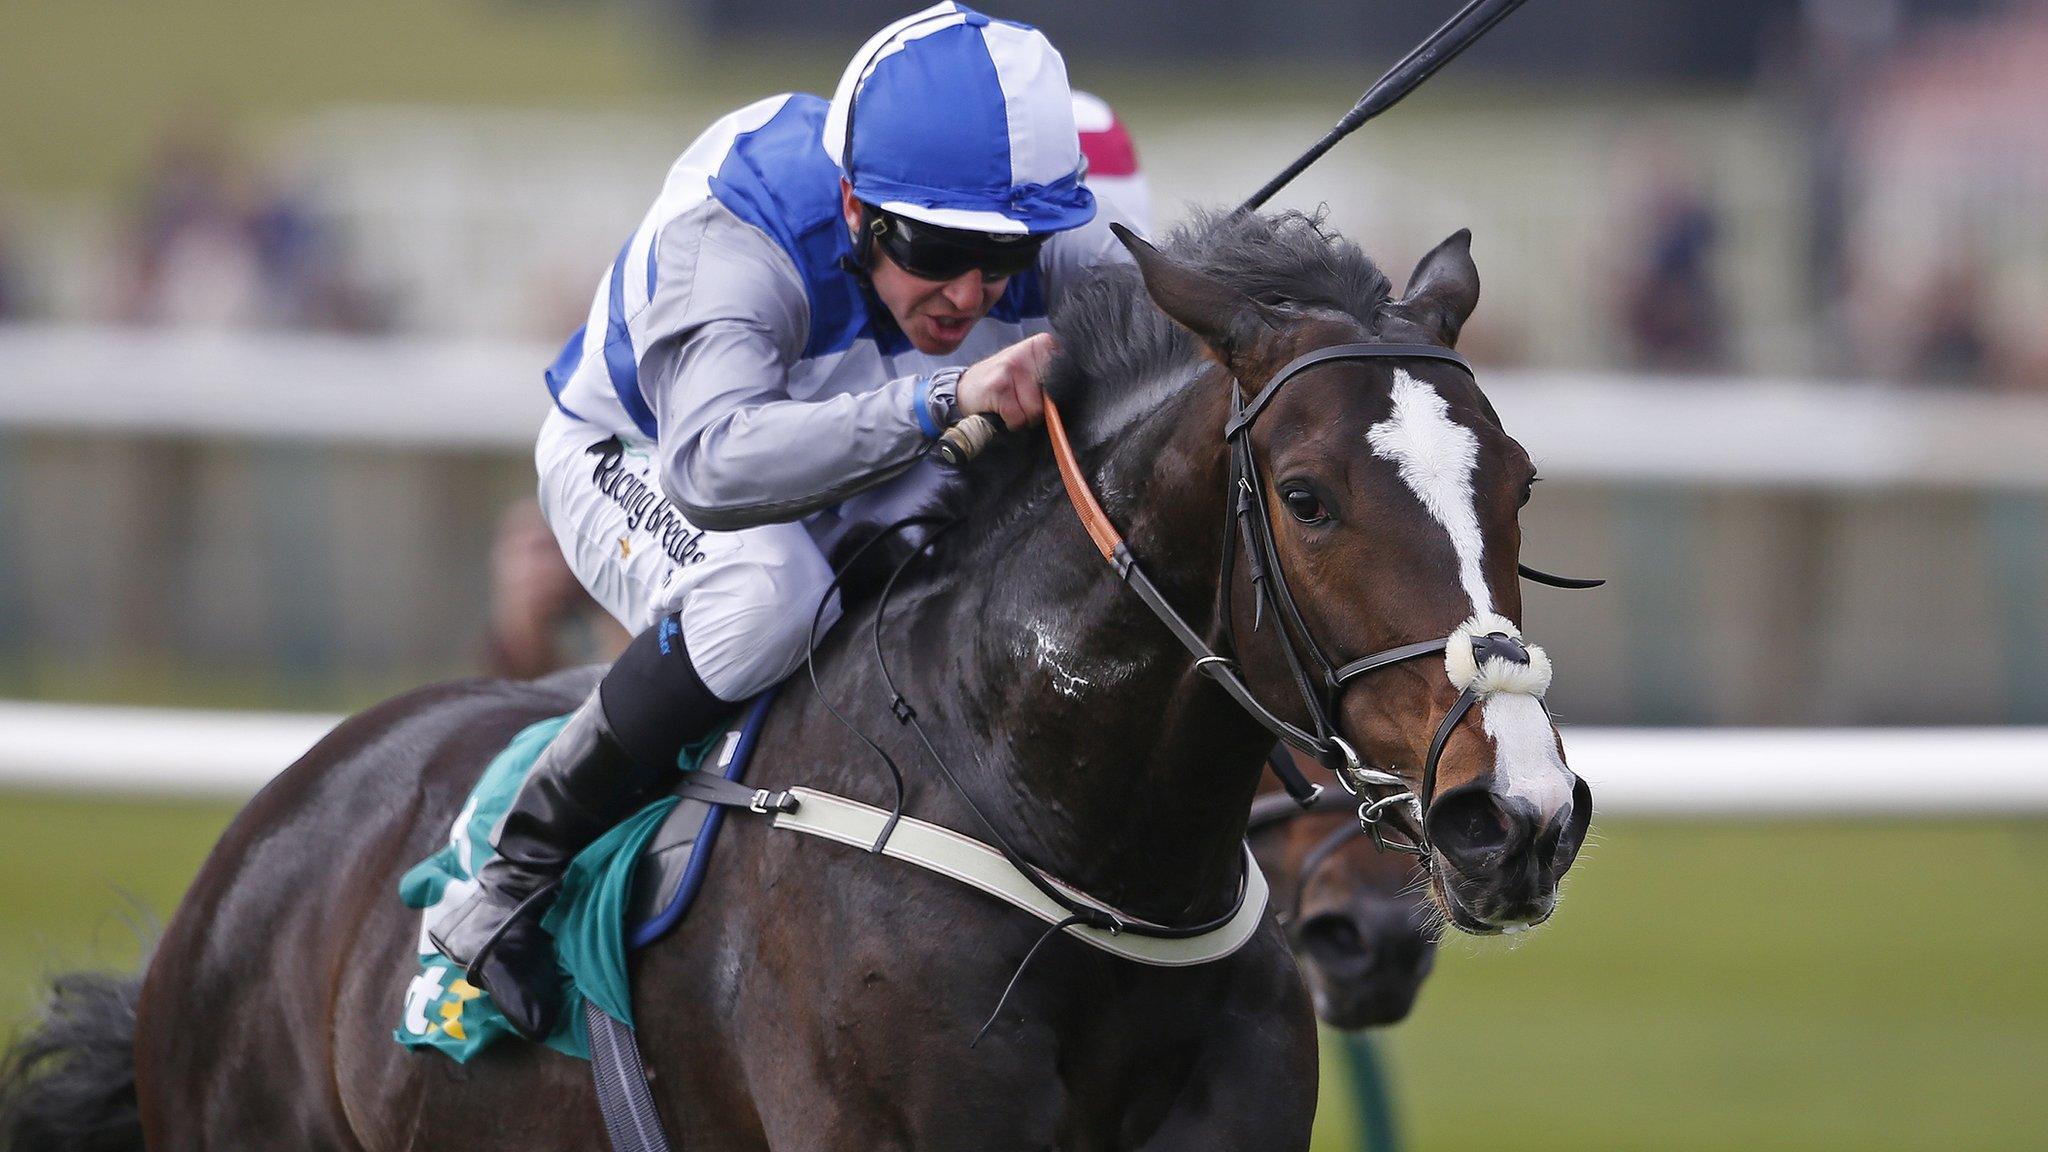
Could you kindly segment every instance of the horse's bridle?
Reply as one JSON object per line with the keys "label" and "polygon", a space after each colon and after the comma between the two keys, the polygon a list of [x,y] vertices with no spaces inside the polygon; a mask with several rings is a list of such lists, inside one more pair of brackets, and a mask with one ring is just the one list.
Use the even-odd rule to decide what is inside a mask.
{"label": "horse's bridle", "polygon": [[[1426,823],[1442,752],[1458,723],[1483,694],[1478,681],[1467,686],[1436,727],[1418,781],[1364,763],[1355,749],[1338,734],[1329,717],[1346,687],[1368,673],[1426,655],[1444,652],[1457,634],[1393,647],[1337,665],[1327,658],[1306,625],[1284,578],[1249,433],[1257,418],[1284,385],[1309,368],[1336,361],[1403,358],[1448,362],[1475,376],[1469,363],[1454,351],[1434,345],[1399,343],[1346,343],[1313,350],[1287,363],[1248,401],[1241,382],[1232,379],[1231,414],[1223,433],[1231,452],[1223,552],[1218,584],[1223,653],[1210,648],[1146,575],[1093,494],[1081,472],[1055,403],[1047,399],[1046,420],[1063,483],[1082,523],[1106,560],[1195,658],[1194,668],[1214,680],[1249,714],[1286,744],[1304,751],[1334,773],[1346,792],[1358,799],[1358,818],[1379,847],[1431,859]],[[1237,671],[1229,598],[1239,535],[1254,591],[1254,629],[1269,606],[1280,620],[1281,648],[1310,720],[1306,730],[1277,715],[1254,696]],[[1527,665],[1528,652],[1518,637],[1497,632],[1471,636],[1474,658],[1482,667],[1492,659]],[[1564,587],[1588,587],[1600,583],[1552,576],[1521,566],[1523,576]],[[1408,841],[1387,838],[1384,825],[1389,813],[1399,813]],[[1289,780],[1295,801],[1305,806],[1315,801],[1321,788],[1299,789]],[[1314,676],[1305,665],[1296,643],[1306,647],[1317,671]],[[1375,797],[1369,789],[1392,790]]]}

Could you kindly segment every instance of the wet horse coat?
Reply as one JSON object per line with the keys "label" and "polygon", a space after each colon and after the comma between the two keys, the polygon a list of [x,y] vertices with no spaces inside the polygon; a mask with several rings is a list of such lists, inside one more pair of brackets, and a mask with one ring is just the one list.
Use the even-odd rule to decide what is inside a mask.
{"label": "wet horse coat", "polygon": [[[1057,938],[1041,952],[980,1047],[967,1046],[1042,926],[960,885],[844,846],[736,820],[722,842],[698,908],[673,936],[640,954],[634,975],[639,1029],[665,1125],[683,1148],[1303,1149],[1314,1106],[1315,1050],[1310,1008],[1280,932],[1270,923],[1234,956],[1198,968],[1150,969]],[[251,802],[203,868],[150,966],[136,1023],[135,1068],[144,1129],[153,1150],[294,1147],[375,1151],[485,1146],[604,1147],[585,1065],[530,1045],[504,1046],[467,1065],[401,1049],[388,1036],[418,925],[392,895],[398,873],[440,841],[482,762],[527,722],[571,708],[586,683],[450,684],[388,702],[347,722]],[[1238,887],[1241,834],[1270,737],[1179,658],[1177,645],[1093,556],[1035,442],[1018,438],[991,464],[966,526],[909,578],[879,623],[874,600],[855,601],[819,655],[821,688],[847,717],[909,770],[909,812],[979,834],[959,796],[941,787],[894,716],[866,642],[873,629],[894,677],[979,805],[1026,856],[1099,898],[1156,921],[1196,923],[1225,911]],[[1227,384],[1180,336],[1154,364],[1150,390],[1073,363],[1051,385],[1074,415],[1093,482],[1164,590],[1199,620],[1228,610],[1253,637],[1245,586],[1218,590]],[[1327,307],[1368,315],[1387,302],[1368,261],[1295,217],[1233,221],[1182,238],[1197,263],[1216,253],[1295,262],[1277,281],[1303,280]],[[803,783],[886,806],[891,790],[873,755],[806,690],[780,697],[757,750],[757,783]],[[1466,614],[1456,572],[1390,531],[1379,536],[1406,572],[1369,603],[1326,604],[1320,560],[1303,556],[1297,590],[1312,616],[1386,627],[1396,611],[1415,616],[1413,637],[1442,634]],[[1346,706],[1361,747],[1412,755],[1449,692],[1448,688],[1393,680],[1364,714]],[[1364,421],[1387,415],[1387,372],[1355,369],[1379,387],[1303,392],[1276,405],[1261,440],[1316,426],[1353,407]],[[1069,346],[1100,343],[1085,327],[1157,320],[1129,280],[1101,287],[1107,305],[1061,330]],[[1491,743],[1468,725],[1446,753],[1448,795],[1487,787]],[[1257,350],[1208,334],[1241,376],[1330,332],[1313,316]],[[1246,640],[1245,678],[1269,699],[1282,700],[1285,672],[1269,641]],[[1512,614],[1512,546],[1494,549],[1488,572]],[[1491,877],[1472,871],[1458,882],[1483,896]],[[1410,292],[1417,317],[1440,303]],[[1549,856],[1517,869],[1559,872]],[[1461,411],[1477,389],[1458,382]]]}

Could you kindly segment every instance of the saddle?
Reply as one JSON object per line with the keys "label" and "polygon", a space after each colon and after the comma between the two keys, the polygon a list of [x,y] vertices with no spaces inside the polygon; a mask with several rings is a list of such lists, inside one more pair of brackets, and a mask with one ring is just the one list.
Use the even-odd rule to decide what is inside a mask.
{"label": "saddle", "polygon": [[[711,850],[730,805],[714,802],[687,785],[702,781],[703,775],[714,774],[738,786],[743,780],[774,693],[773,689],[755,700],[734,724],[713,738],[713,754],[699,760],[695,772],[686,774],[671,793],[678,799],[639,852],[628,907],[628,948],[636,951],[662,938],[680,922],[701,888]],[[765,811],[778,802],[777,793],[759,793],[759,806]]]}
{"label": "saddle", "polygon": [[[741,783],[774,694],[772,690],[750,703],[731,724],[702,744],[685,750],[675,787],[582,851],[567,871],[558,898],[543,923],[555,937],[569,1009],[548,1046],[587,1060],[591,1055],[585,1003],[630,1026],[632,1017],[626,955],[660,939],[678,925],[698,894],[727,808],[743,803],[765,813],[790,804],[786,794],[748,789]],[[438,952],[426,935],[426,925],[474,891],[474,876],[492,854],[489,836],[535,759],[567,719],[558,716],[523,729],[489,764],[458,816],[446,845],[406,873],[399,884],[402,901],[422,911],[418,973],[409,984],[395,1040],[408,1047],[437,1049],[463,1063],[512,1030],[483,991],[462,978],[462,968]]]}

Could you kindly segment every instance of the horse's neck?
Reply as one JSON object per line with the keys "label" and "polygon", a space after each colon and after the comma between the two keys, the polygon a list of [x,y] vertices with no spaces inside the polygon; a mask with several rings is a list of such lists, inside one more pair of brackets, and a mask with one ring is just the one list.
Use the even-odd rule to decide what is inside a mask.
{"label": "horse's neck", "polygon": [[[955,743],[977,801],[1027,855],[1068,881],[1140,915],[1184,921],[1224,910],[1240,875],[1240,843],[1267,736],[1204,677],[1191,673],[1192,658],[1093,548],[1072,509],[1062,498],[1020,524],[995,562],[928,606],[955,636],[973,636],[975,645],[953,717],[972,737]],[[1214,379],[1201,381],[1124,432],[1094,471],[1096,489],[1142,565],[1196,629],[1213,632],[1226,474],[1221,438],[1225,406]]]}

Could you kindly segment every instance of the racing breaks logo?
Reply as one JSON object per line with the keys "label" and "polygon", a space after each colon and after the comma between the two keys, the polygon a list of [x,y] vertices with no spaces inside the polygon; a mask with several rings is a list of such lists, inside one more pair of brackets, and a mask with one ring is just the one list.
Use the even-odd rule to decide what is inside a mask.
{"label": "racing breaks logo", "polygon": [[[691,526],[671,504],[641,477],[622,466],[626,450],[619,437],[612,437],[589,448],[586,452],[599,458],[591,477],[598,490],[626,512],[626,526],[633,531],[644,531],[658,542],[670,559],[679,566],[703,561],[707,558],[701,547],[704,531]],[[629,552],[622,538],[621,545],[622,556]]]}

